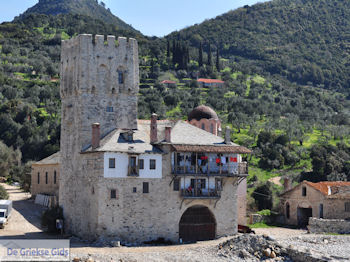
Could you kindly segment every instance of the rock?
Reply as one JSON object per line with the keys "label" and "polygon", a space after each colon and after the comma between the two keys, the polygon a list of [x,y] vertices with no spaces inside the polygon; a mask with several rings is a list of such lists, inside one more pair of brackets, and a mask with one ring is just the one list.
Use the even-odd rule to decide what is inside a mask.
{"label": "rock", "polygon": [[94,260],[90,257],[85,261],[88,262],[94,262]]}
{"label": "rock", "polygon": [[264,256],[269,257],[270,257],[271,253],[271,249],[269,248],[267,248],[263,250],[263,252]]}
{"label": "rock", "polygon": [[270,255],[271,258],[276,258],[277,257],[275,252],[273,250]]}
{"label": "rock", "polygon": [[230,245],[230,249],[233,249],[234,246],[232,245]]}
{"label": "rock", "polygon": [[120,241],[111,241],[111,246],[116,247],[120,247],[121,246]]}
{"label": "rock", "polygon": [[326,244],[328,244],[330,242],[326,239],[325,238],[323,242]]}
{"label": "rock", "polygon": [[76,257],[74,259],[73,257],[73,262],[80,262],[81,261],[80,258]]}
{"label": "rock", "polygon": [[249,258],[251,256],[249,252],[248,252],[244,249],[242,249],[239,254],[240,257],[243,258]]}

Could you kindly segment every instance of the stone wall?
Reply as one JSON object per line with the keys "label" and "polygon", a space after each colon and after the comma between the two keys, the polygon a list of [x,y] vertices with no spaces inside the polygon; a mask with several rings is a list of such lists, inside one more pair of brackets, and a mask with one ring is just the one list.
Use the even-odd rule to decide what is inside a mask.
{"label": "stone wall", "polygon": [[310,218],[309,220],[309,224],[308,228],[311,233],[333,233],[346,234],[350,234],[350,220],[334,219],[328,219]]}
{"label": "stone wall", "polygon": [[[34,196],[38,194],[45,194],[58,196],[59,192],[59,188],[60,170],[59,164],[41,165],[34,165],[33,163],[32,167],[31,176],[31,194]],[[56,184],[54,180],[54,175],[56,171]],[[48,176],[48,180],[46,184],[46,181],[46,172]],[[40,180],[38,184],[38,181],[38,173],[40,177]]]}

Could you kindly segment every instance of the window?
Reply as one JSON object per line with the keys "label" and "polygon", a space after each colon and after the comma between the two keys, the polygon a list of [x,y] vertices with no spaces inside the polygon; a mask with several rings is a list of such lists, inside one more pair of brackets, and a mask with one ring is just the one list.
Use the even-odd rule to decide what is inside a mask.
{"label": "window", "polygon": [[124,84],[124,73],[122,71],[118,71],[118,83],[120,84]]}
{"label": "window", "polygon": [[55,169],[54,174],[54,184],[56,184],[57,180],[57,174]]}
{"label": "window", "polygon": [[40,184],[40,172],[38,172],[37,177],[37,183]]}
{"label": "window", "polygon": [[346,202],[345,205],[345,212],[350,212],[350,202]]}
{"label": "window", "polygon": [[302,187],[302,196],[306,196],[307,195],[307,191],[306,187]]}
{"label": "window", "polygon": [[323,204],[320,204],[319,207],[319,217],[322,218],[323,218]]}
{"label": "window", "polygon": [[139,159],[139,169],[142,169],[143,171],[144,167],[144,159]]}
{"label": "window", "polygon": [[210,133],[214,134],[214,125],[212,123],[210,126]]}
{"label": "window", "polygon": [[46,172],[45,175],[45,183],[48,184],[48,172]]}
{"label": "window", "polygon": [[205,125],[206,124],[202,123],[201,127],[204,131],[205,129]]}
{"label": "window", "polygon": [[115,168],[115,158],[109,158],[109,168]]}
{"label": "window", "polygon": [[216,178],[215,181],[216,190],[218,191],[222,191],[223,185],[223,179],[221,178]]}
{"label": "window", "polygon": [[143,182],[143,193],[149,193],[149,183],[147,182]]}
{"label": "window", "polygon": [[179,178],[175,178],[174,180],[173,189],[175,191],[179,191],[180,189],[180,179]]}
{"label": "window", "polygon": [[136,166],[137,161],[136,163],[137,160],[136,156],[131,156],[129,159],[129,175],[132,176],[136,176],[138,175],[137,164]]}
{"label": "window", "polygon": [[113,112],[114,111],[113,107],[109,106],[106,107],[106,112]]}
{"label": "window", "polygon": [[286,216],[288,220],[290,217],[290,206],[288,202],[286,205]]}
{"label": "window", "polygon": [[137,192],[137,188],[135,187],[133,187],[133,193],[136,193]]}
{"label": "window", "polygon": [[156,168],[156,160],[154,159],[150,159],[150,168],[151,170],[155,170]]}
{"label": "window", "polygon": [[194,188],[195,188],[196,184],[197,185],[197,189],[201,189],[206,188],[206,180],[204,179],[191,179],[191,187]]}
{"label": "window", "polygon": [[116,190],[115,189],[111,189],[110,192],[110,198],[112,199],[116,199]]}

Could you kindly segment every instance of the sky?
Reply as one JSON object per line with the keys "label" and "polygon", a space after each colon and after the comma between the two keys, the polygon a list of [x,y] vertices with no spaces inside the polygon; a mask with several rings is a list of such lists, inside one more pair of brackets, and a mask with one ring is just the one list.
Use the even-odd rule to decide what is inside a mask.
{"label": "sky", "polygon": [[[120,18],[125,22],[132,25],[136,29],[149,36],[163,36],[177,30],[202,22],[206,19],[214,18],[216,16],[246,5],[252,5],[258,2],[264,2],[264,0],[197,0],[142,0],[103,0],[107,8],[110,8],[112,13]],[[12,21],[14,17],[22,13],[30,7],[36,4],[39,0],[0,0],[1,5],[0,22],[8,21]]]}

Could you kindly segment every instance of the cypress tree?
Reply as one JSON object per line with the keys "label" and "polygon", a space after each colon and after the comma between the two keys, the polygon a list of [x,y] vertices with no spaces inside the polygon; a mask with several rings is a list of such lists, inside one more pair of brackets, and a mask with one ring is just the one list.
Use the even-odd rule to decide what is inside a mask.
{"label": "cypress tree", "polygon": [[167,40],[167,58],[170,58],[170,42],[171,41]]}
{"label": "cypress tree", "polygon": [[216,62],[216,67],[218,72],[220,72],[220,58],[219,51],[219,47],[217,47],[217,51]]}
{"label": "cypress tree", "polygon": [[199,67],[202,67],[203,65],[203,49],[202,42],[200,42],[199,51],[199,56],[198,61]]}
{"label": "cypress tree", "polygon": [[209,47],[208,54],[208,60],[207,65],[210,66],[212,65],[212,56],[210,43],[209,42],[209,46],[208,49]]}

